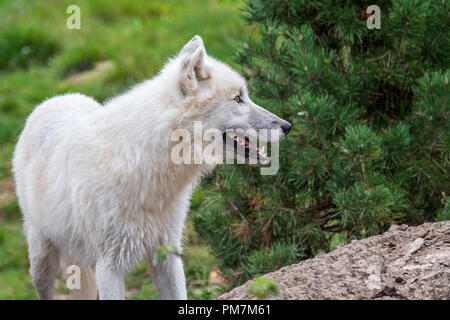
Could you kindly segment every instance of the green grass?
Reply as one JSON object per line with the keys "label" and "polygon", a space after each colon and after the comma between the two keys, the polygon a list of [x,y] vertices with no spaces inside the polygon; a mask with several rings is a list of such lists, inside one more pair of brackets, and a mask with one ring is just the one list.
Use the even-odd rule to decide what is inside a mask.
{"label": "green grass", "polygon": [[[35,106],[47,98],[67,92],[80,92],[102,101],[121,92],[132,85],[155,75],[169,57],[173,56],[196,33],[203,37],[208,53],[230,63],[238,45],[245,37],[246,29],[241,18],[240,8],[243,4],[238,0],[193,0],[187,1],[165,0],[124,0],[106,1],[94,0],[86,1],[2,0],[0,4],[0,180],[11,179],[11,154],[26,118]],[[28,271],[27,249],[23,235],[19,209],[15,201],[0,204],[0,299],[36,299]],[[188,221],[184,259],[190,299],[212,298],[218,295],[222,289],[209,283],[209,273],[218,264],[198,238]],[[128,275],[126,281],[130,299],[153,299],[158,297],[144,264]],[[114,67],[108,72],[81,82],[67,81],[73,75],[93,68],[96,63],[105,60],[112,61]],[[77,3],[81,9],[81,30],[66,29],[66,7]],[[194,210],[200,206],[204,197],[201,190],[194,195]],[[58,294],[65,294],[63,281],[58,281]]]}
{"label": "green grass", "polygon": [[[27,299],[36,297],[28,270],[29,266],[28,262],[26,242],[22,232],[22,225],[18,205],[16,200],[0,202],[0,299]],[[0,195],[6,195],[5,190],[1,189]]]}

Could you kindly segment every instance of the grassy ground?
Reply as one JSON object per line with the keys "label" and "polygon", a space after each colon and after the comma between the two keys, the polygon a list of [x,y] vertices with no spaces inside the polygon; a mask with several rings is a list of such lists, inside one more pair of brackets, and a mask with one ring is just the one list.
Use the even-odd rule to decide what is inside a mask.
{"label": "grassy ground", "polygon": [[[70,1],[42,0],[2,0],[0,4],[0,299],[36,299],[28,271],[27,249],[21,230],[20,212],[13,194],[10,169],[11,154],[26,117],[36,105],[48,97],[68,92],[80,92],[102,101],[155,74],[169,57],[173,55],[195,34],[201,34],[209,53],[229,63],[245,31],[239,9],[242,4],[240,0],[191,0],[187,1],[161,0]],[[214,270],[216,262],[199,240],[188,222],[186,233],[186,248],[184,254],[185,270],[188,281],[189,298],[212,298],[220,292],[220,287],[210,282],[216,278]],[[132,299],[149,299],[158,298],[147,272],[147,268],[144,263],[127,276],[128,296]],[[81,7],[81,30],[66,29],[66,8],[73,3]],[[58,280],[57,292],[62,298],[66,292],[63,281]],[[197,203],[202,201],[202,196],[197,196]]]}

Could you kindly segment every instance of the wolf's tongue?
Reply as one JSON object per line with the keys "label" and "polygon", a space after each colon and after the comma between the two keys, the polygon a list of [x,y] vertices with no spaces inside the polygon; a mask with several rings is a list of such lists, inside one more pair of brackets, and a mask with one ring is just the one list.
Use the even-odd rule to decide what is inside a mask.
{"label": "wolf's tongue", "polygon": [[258,148],[251,143],[247,138],[245,138],[245,142],[244,140],[246,146],[256,151],[258,151]]}

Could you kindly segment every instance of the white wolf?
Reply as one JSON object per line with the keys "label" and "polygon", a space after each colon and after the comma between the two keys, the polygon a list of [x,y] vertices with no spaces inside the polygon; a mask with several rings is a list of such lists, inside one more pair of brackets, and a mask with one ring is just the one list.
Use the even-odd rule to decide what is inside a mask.
{"label": "white wolf", "polygon": [[[109,101],[103,106],[90,98],[79,94],[68,94],[52,98],[39,105],[28,118],[14,152],[13,169],[19,202],[24,218],[24,228],[29,248],[30,272],[40,299],[51,299],[53,295],[54,277],[59,265],[60,258],[65,257],[82,268],[81,281],[84,298],[96,298],[105,299],[125,299],[124,274],[147,256],[155,284],[162,299],[186,299],[185,277],[180,255],[170,255],[163,261],[155,260],[155,253],[162,244],[171,243],[181,250],[182,231],[193,188],[202,174],[214,166],[203,164],[174,164],[170,159],[170,151],[175,143],[170,138],[170,133],[179,128],[192,130],[194,121],[201,121],[204,129],[215,128],[225,133],[227,129],[278,129],[280,139],[290,130],[290,124],[253,103],[249,98],[244,79],[228,66],[207,55],[201,38],[197,35],[183,47],[175,58],[171,59],[157,76],[135,87],[128,92]],[[255,153],[246,150],[240,157],[255,157]],[[236,142],[225,145],[236,149]]]}

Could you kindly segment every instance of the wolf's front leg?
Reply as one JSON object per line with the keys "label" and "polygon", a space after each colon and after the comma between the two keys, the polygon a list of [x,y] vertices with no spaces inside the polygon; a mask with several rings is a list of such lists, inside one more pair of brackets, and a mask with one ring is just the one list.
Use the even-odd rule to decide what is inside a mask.
{"label": "wolf's front leg", "polygon": [[97,262],[95,270],[97,286],[100,300],[124,300],[125,296],[124,273],[113,269],[115,268],[108,265],[102,261]]}
{"label": "wolf's front leg", "polygon": [[152,257],[150,257],[149,262],[150,269],[153,275],[154,281],[159,293],[161,299],[168,300],[186,300],[187,298],[185,276],[181,257],[174,254],[169,254],[165,260],[158,262]]}

